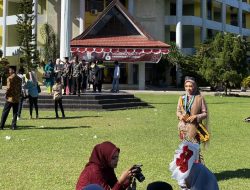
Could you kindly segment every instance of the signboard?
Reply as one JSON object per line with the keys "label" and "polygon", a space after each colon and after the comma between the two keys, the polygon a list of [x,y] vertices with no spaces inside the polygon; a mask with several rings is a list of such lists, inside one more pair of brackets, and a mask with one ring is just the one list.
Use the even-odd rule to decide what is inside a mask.
{"label": "signboard", "polygon": [[106,62],[113,62],[117,60],[118,62],[125,63],[137,63],[142,62],[153,63],[157,63],[161,60],[162,54],[166,54],[170,51],[167,49],[145,49],[135,48],[133,49],[117,48],[71,48],[71,53],[74,55],[78,55],[79,59],[82,60],[90,61],[95,59],[102,60]]}

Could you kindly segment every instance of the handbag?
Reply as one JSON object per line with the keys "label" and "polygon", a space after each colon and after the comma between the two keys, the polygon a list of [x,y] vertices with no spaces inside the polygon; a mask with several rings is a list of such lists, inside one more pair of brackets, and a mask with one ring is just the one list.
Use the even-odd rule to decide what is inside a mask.
{"label": "handbag", "polygon": [[39,84],[37,82],[37,87],[38,93],[41,93],[41,89]]}

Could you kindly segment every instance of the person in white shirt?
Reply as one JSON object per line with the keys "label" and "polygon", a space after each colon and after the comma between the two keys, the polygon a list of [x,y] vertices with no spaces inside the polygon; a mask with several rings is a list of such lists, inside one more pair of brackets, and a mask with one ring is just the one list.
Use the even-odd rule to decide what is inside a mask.
{"label": "person in white shirt", "polygon": [[120,69],[118,61],[116,61],[114,62],[115,66],[114,73],[113,77],[112,88],[111,92],[117,92],[115,93],[119,92],[119,83],[120,73]]}

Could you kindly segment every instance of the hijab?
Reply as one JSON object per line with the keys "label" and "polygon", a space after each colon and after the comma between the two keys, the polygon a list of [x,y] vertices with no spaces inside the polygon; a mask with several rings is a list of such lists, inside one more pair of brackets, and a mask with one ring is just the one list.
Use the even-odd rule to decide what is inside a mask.
{"label": "hijab", "polygon": [[117,147],[112,143],[108,141],[106,141],[95,146],[89,159],[89,161],[86,165],[86,167],[87,167],[94,164],[95,165],[97,165],[100,169],[103,175],[103,177],[107,183],[111,187],[113,187],[117,181],[116,174],[115,176],[114,168],[111,167],[110,164],[113,156],[116,151],[120,152],[120,149]]}
{"label": "hijab", "polygon": [[186,76],[185,78],[184,87],[186,83],[189,82],[193,84],[194,88],[193,93],[190,95],[196,95],[200,94],[200,93],[197,87],[197,84],[194,77]]}
{"label": "hijab", "polygon": [[108,141],[104,142],[100,144],[97,144],[94,148],[91,155],[88,163],[86,166],[90,165],[91,164],[95,164],[99,166],[100,168],[104,169],[111,168],[110,165],[110,163],[112,159],[113,154],[117,151],[120,152],[120,149],[117,147],[112,143]]}

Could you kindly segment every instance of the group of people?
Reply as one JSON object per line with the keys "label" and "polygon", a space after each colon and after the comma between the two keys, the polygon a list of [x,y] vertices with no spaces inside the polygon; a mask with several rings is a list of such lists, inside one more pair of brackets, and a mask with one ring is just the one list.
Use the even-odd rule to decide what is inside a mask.
{"label": "group of people", "polygon": [[[22,66],[16,74],[16,66],[10,66],[8,70],[9,70],[9,76],[7,79],[7,85],[6,92],[5,96],[6,100],[3,110],[1,119],[0,128],[1,130],[4,129],[4,126],[11,108],[13,109],[13,115],[11,127],[13,130],[17,129],[17,120],[21,119],[21,115],[22,111],[23,103],[25,100],[29,100],[29,109],[30,119],[33,119],[33,106],[35,109],[35,118],[37,119],[39,118],[38,103],[38,96],[41,91],[37,78],[36,74],[33,70],[25,74],[25,70]],[[61,80],[56,80],[56,83],[52,86],[53,94],[53,98],[55,102],[55,108],[56,118],[58,118],[58,104],[60,108],[62,113],[62,118],[66,118],[65,117],[64,111],[62,103],[62,93],[63,85],[61,84]]]}
{"label": "group of people", "polygon": [[[80,96],[81,92],[83,93],[93,85],[93,92],[102,92],[102,87],[104,79],[104,66],[102,60],[95,60],[88,62],[84,60],[79,60],[78,56],[74,56],[71,62],[68,57],[65,57],[64,60],[56,59],[55,65],[51,59],[45,66],[44,69],[44,75],[45,83],[48,89],[48,93],[52,95],[52,88],[55,82],[58,78],[61,79],[62,83],[64,87],[64,91],[63,95],[69,94],[76,95]],[[120,69],[119,65],[117,61],[114,61],[115,66],[113,78],[112,88],[111,92],[119,92],[119,87]]]}
{"label": "group of people", "polygon": [[[217,190],[219,189],[217,181],[214,175],[204,164],[204,160],[201,154],[200,146],[202,144],[206,145],[209,140],[209,134],[207,118],[208,118],[208,110],[204,98],[200,93],[197,87],[197,85],[193,77],[185,77],[184,87],[186,92],[183,96],[180,96],[177,107],[177,116],[179,120],[178,129],[181,143],[175,152],[173,161],[170,164],[170,170],[172,173],[172,177],[177,180],[177,181],[181,190]],[[120,151],[120,150],[117,146],[110,142],[106,141],[95,146],[90,157],[88,162],[80,175],[76,185],[76,190],[122,190],[131,189],[132,180],[135,175],[135,173],[132,166],[124,171],[118,179],[117,178],[113,169],[117,167]],[[165,182],[155,182],[148,185],[147,190],[172,190],[172,186]]]}

